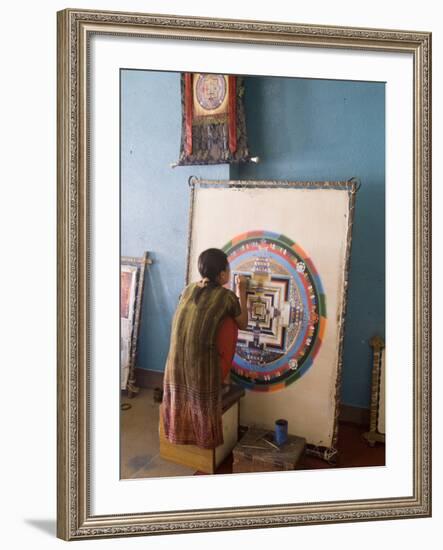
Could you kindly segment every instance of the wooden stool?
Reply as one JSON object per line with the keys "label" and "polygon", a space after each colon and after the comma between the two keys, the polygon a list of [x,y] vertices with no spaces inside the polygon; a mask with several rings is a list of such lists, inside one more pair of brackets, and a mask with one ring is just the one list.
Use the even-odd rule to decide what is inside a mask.
{"label": "wooden stool", "polygon": [[159,432],[160,442],[160,456],[165,459],[183,465],[188,466],[202,472],[209,473],[214,473],[220,464],[224,461],[238,441],[239,405],[239,400],[245,393],[244,389],[238,386],[232,385],[229,389],[223,396],[222,415],[223,435],[224,443],[214,449],[205,449],[192,445],[182,445],[170,443],[165,437],[161,414],[160,417]]}
{"label": "wooden stool", "polygon": [[288,435],[288,439],[286,443],[276,448],[273,437],[274,435],[273,431],[262,429],[250,428],[233,450],[233,473],[260,472],[294,470],[299,459],[303,454],[306,443],[304,438],[293,435]]}

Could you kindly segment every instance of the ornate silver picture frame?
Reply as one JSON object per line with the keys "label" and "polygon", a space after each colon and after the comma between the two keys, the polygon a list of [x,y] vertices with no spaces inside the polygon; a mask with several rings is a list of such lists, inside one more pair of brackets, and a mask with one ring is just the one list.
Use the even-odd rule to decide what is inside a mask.
{"label": "ornate silver picture frame", "polygon": [[[264,22],[207,19],[203,18],[108,12],[69,9],[58,13],[58,371],[57,386],[58,404],[57,535],[65,540],[268,527],[423,517],[431,516],[431,483],[430,396],[431,283],[430,278],[431,246],[431,34],[426,32],[335,27]],[[198,41],[203,44],[228,46],[241,44],[277,48],[316,48],[320,54],[339,49],[355,52],[377,52],[380,56],[400,53],[410,55],[413,61],[412,91],[414,124],[412,142],[413,189],[410,193],[413,231],[408,236],[412,260],[408,268],[413,274],[413,293],[404,300],[412,306],[413,328],[407,339],[412,340],[411,381],[413,389],[412,422],[413,454],[409,473],[412,491],[402,496],[290,502],[281,503],[275,498],[270,502],[251,505],[193,506],[171,509],[150,507],[150,512],[142,508],[131,512],[96,513],[93,508],[91,457],[92,424],[91,359],[94,349],[95,316],[91,314],[91,272],[95,270],[94,223],[98,205],[91,186],[93,167],[90,162],[93,117],[91,102],[91,83],[96,67],[91,61],[92,38],[99,35],[109,38],[118,37],[136,41],[148,40],[161,42],[171,40]],[[395,363],[397,357],[389,356],[390,364]],[[118,387],[119,373],[114,378]]]}

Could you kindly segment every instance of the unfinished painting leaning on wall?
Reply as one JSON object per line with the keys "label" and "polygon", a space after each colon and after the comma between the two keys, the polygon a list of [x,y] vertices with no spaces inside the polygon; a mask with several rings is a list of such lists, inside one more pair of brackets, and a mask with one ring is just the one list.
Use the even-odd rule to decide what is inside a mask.
{"label": "unfinished painting leaning on wall", "polygon": [[240,409],[240,423],[246,426],[261,426],[272,430],[277,418],[288,419],[290,432],[306,438],[309,445],[328,460],[336,454],[338,402],[346,297],[347,277],[356,186],[354,182],[202,181],[193,179],[192,183],[187,282],[198,280],[197,259],[202,250],[212,247],[221,248],[227,253],[231,268],[231,279],[228,284],[234,290],[234,276],[241,275],[248,277],[248,327],[240,331],[230,379],[247,390]]}
{"label": "unfinished painting leaning on wall", "polygon": [[121,390],[127,390],[129,397],[138,392],[138,388],[135,384],[135,361],[137,350],[138,338],[144,283],[145,267],[151,263],[148,253],[146,251],[142,257],[122,257],[120,271],[120,386]]}

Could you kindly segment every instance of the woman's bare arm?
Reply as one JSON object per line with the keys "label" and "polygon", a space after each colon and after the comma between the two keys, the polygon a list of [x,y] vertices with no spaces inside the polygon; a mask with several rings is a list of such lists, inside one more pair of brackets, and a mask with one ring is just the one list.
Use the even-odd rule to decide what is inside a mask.
{"label": "woman's bare arm", "polygon": [[236,292],[240,302],[241,310],[241,314],[235,318],[235,320],[240,330],[244,330],[247,328],[248,324],[247,293],[247,287],[248,281],[247,277],[241,276],[237,276],[236,281]]}

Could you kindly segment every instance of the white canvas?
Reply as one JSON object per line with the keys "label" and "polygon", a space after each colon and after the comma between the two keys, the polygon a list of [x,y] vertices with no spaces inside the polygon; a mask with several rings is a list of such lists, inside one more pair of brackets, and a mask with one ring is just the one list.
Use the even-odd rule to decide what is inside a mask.
{"label": "white canvas", "polygon": [[339,343],[346,261],[349,214],[349,190],[317,187],[290,188],[286,187],[266,188],[230,188],[223,185],[206,185],[203,181],[195,186],[192,214],[189,257],[189,281],[198,280],[197,259],[202,250],[213,247],[221,248],[235,236],[253,230],[263,230],[285,235],[303,248],[312,260],[320,277],[326,297],[327,318],[323,340],[311,368],[299,379],[281,390],[273,392],[247,391],[240,405],[240,422],[244,425],[261,425],[270,429],[274,427],[275,419],[286,418],[289,424],[289,432],[305,437],[310,444],[330,448],[333,442],[336,405],[336,388],[339,360]]}

